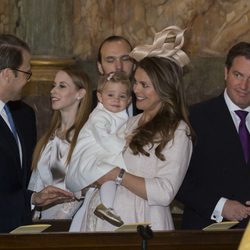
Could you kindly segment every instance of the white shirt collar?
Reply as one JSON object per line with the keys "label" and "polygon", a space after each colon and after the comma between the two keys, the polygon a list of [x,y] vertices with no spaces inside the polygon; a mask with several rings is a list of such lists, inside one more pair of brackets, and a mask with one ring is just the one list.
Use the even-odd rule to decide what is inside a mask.
{"label": "white shirt collar", "polygon": [[104,110],[106,112],[110,114],[114,117],[119,117],[128,118],[128,113],[127,115],[126,109],[122,111],[115,113],[108,110],[107,110],[101,102],[98,102],[97,106],[96,108],[100,110]]}
{"label": "white shirt collar", "polygon": [[225,89],[224,94],[224,98],[227,106],[230,112],[233,112],[237,110],[244,110],[250,112],[250,106],[246,107],[248,108],[243,109],[239,107],[235,104],[234,104],[230,98],[227,93],[227,89]]}
{"label": "white shirt collar", "polygon": [[5,103],[4,102],[0,100],[0,112],[1,114],[3,109],[5,105]]}

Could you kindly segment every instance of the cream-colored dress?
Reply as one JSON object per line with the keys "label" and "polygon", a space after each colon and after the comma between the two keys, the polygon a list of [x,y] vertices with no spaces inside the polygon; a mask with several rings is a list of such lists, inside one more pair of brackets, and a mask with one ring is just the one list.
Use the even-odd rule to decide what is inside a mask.
{"label": "cream-colored dress", "polygon": [[[132,174],[145,178],[146,189],[148,200],[143,199],[131,192],[123,186],[118,186],[115,199],[114,206],[115,211],[120,215],[124,223],[146,222],[150,222],[153,230],[172,230],[174,227],[170,210],[170,205],[174,198],[183,180],[187,170],[192,151],[192,143],[190,137],[187,136],[189,130],[187,124],[181,121],[174,135],[174,139],[167,144],[163,151],[166,161],[159,160],[154,154],[155,146],[152,148],[146,147],[150,154],[150,158],[143,155],[134,155],[128,147],[124,153],[124,160],[128,170]],[[116,228],[108,223],[96,217],[93,212],[100,200],[98,191],[92,189],[87,195],[84,204],[77,214],[82,216],[82,222],[80,231],[112,231]],[[141,116],[141,114],[129,119],[125,133],[128,135],[138,126],[138,122]]]}
{"label": "cream-colored dress", "polygon": [[[68,142],[59,138],[56,136],[51,138],[45,147],[38,162],[37,167],[32,173],[28,189],[37,192],[41,191],[44,188],[49,185],[52,185],[62,189],[67,190],[65,184],[65,177],[69,168],[65,164],[70,146]],[[34,214],[34,219],[71,219],[72,217],[81,205],[83,201],[74,201],[72,202],[66,202],[59,204],[53,204],[48,206],[41,209],[36,210]]]}

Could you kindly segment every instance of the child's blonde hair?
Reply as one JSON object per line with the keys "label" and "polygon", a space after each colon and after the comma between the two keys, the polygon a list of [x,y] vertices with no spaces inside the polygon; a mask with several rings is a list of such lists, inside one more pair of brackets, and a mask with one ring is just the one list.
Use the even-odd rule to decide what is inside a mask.
{"label": "child's blonde hair", "polygon": [[114,72],[100,76],[97,87],[97,92],[101,93],[105,86],[108,82],[115,83],[119,83],[123,84],[127,86],[127,92],[128,96],[131,96],[132,90],[132,86],[131,82],[128,77],[124,72]]}

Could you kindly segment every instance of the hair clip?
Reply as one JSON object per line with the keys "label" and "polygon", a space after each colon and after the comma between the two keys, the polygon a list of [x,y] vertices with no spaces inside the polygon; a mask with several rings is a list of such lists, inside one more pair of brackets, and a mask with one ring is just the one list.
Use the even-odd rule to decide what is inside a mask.
{"label": "hair clip", "polygon": [[115,73],[116,72],[113,72],[109,74],[107,78],[107,81],[110,81],[113,77]]}

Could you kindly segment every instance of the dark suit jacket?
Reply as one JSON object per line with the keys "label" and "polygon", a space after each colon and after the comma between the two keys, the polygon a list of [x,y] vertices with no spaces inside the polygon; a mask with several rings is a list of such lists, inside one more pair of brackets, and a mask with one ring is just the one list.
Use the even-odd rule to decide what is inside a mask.
{"label": "dark suit jacket", "polygon": [[[223,94],[221,96],[193,106],[190,111],[190,120],[197,137],[187,174],[176,198],[184,204],[183,225],[183,229],[201,229],[210,224],[216,222],[210,219],[212,213],[217,203],[221,197],[239,201],[244,204],[248,200],[250,200],[250,161],[247,165],[244,160],[244,157],[239,136],[236,129],[229,111],[224,100]],[[237,227],[245,227],[249,218],[240,223]]]}
{"label": "dark suit jacket", "polygon": [[[133,115],[136,115],[142,112],[141,110],[137,109],[136,104],[136,98],[133,92],[132,94],[132,103],[133,111]],[[98,101],[97,98],[97,93],[96,95],[97,91],[95,90],[93,91],[92,102],[92,111],[96,106]]]}
{"label": "dark suit jacket", "polygon": [[1,116],[0,117],[0,233],[7,232],[21,225],[31,223],[31,209],[30,202],[31,192],[27,190],[27,186],[31,172],[30,170],[32,153],[36,142],[36,124],[34,111],[26,104],[20,101],[10,102],[8,104],[11,111],[17,132],[21,143],[22,151],[22,167],[21,164],[19,154],[18,147],[12,133]]}

